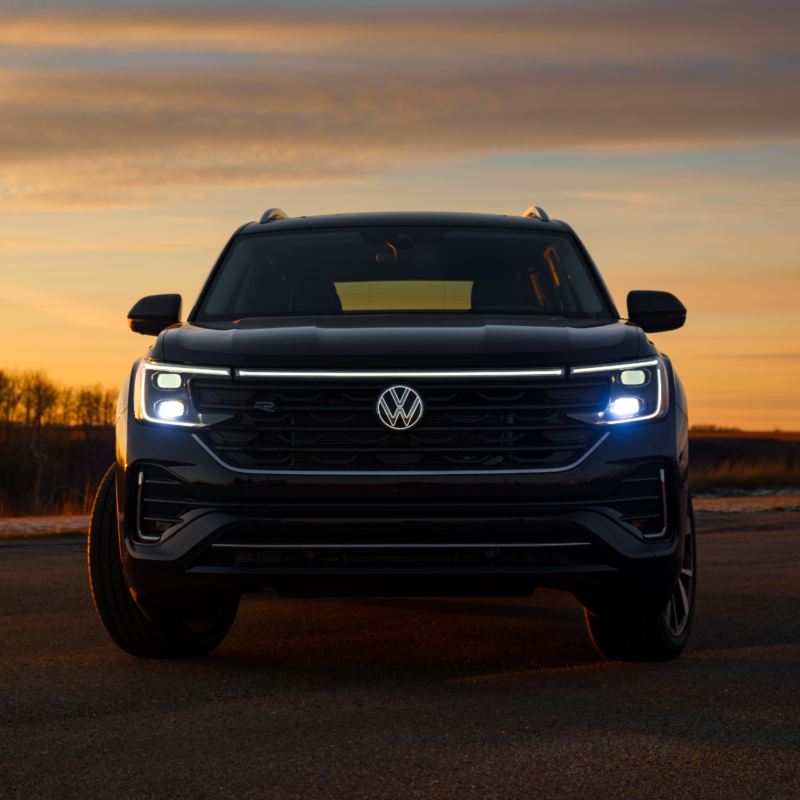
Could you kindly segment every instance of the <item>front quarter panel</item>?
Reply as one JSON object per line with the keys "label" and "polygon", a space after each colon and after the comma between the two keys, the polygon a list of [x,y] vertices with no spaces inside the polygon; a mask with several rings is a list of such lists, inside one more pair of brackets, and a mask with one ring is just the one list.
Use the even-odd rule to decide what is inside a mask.
{"label": "front quarter panel", "polygon": [[689,449],[688,430],[689,426],[688,417],[688,404],[684,386],[673,366],[671,360],[666,356],[662,355],[670,378],[670,385],[673,409],[675,417],[678,459],[682,480],[688,483]]}
{"label": "front quarter panel", "polygon": [[118,400],[115,428],[115,457],[117,512],[121,549],[124,545],[122,533],[125,529],[126,487],[126,474],[128,462],[129,436],[130,427],[137,424],[133,416],[134,405],[132,396],[136,373],[140,363],[144,359],[137,359],[132,366],[129,376],[123,383]]}

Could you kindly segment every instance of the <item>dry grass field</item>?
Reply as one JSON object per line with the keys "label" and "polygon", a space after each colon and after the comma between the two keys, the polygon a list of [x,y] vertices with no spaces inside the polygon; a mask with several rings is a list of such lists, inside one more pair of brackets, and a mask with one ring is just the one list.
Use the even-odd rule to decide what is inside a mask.
{"label": "dry grass field", "polygon": [[775,490],[792,490],[800,491],[800,464],[788,462],[782,459],[766,459],[753,462],[730,460],[709,464],[704,464],[691,468],[690,481],[694,493],[732,491]]}
{"label": "dry grass field", "polygon": [[791,490],[800,491],[800,432],[694,431],[690,433],[691,470],[690,475],[692,489],[695,493],[737,491],[770,490]]}

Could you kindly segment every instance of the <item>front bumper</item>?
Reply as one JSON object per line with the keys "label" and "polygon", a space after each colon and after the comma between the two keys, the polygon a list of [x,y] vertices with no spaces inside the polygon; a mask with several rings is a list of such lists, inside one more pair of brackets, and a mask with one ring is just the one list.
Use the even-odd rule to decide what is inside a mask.
{"label": "front bumper", "polygon": [[[666,594],[678,574],[685,530],[686,456],[680,421],[671,416],[645,425],[617,426],[591,455],[568,472],[530,474],[390,476],[240,474],[224,467],[187,432],[132,422],[121,441],[117,484],[121,551],[126,578],[139,596],[203,586],[264,587],[295,593],[446,594],[520,594],[541,585],[576,590],[615,588]],[[644,516],[660,513],[663,518],[648,526],[630,517],[631,507]],[[163,518],[157,531],[148,517],[154,507]]]}

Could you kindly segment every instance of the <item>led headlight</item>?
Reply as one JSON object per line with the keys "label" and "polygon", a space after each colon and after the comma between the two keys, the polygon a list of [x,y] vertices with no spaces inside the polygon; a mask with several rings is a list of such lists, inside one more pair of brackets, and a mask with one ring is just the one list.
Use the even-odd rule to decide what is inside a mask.
{"label": "led headlight", "polygon": [[198,411],[192,401],[191,383],[193,378],[231,379],[230,369],[214,367],[202,367],[168,364],[151,361],[142,361],[136,373],[134,392],[134,412],[136,419],[166,425],[188,427],[200,427],[220,421],[229,415],[211,414]]}
{"label": "led headlight", "polygon": [[610,388],[606,407],[602,411],[589,413],[585,412],[573,414],[576,419],[597,424],[621,424],[664,417],[668,409],[668,384],[662,360],[656,357],[651,359],[634,362],[571,368],[570,375],[576,378],[596,376],[608,376],[610,380]]}
{"label": "led headlight", "polygon": [[622,395],[610,401],[607,408],[606,413],[609,419],[618,420],[631,419],[637,417],[641,412],[643,404],[639,397],[630,395]]}
{"label": "led headlight", "polygon": [[155,403],[155,409],[157,417],[161,420],[175,420],[185,417],[187,409],[186,405],[182,400],[168,399],[166,400],[160,400]]}

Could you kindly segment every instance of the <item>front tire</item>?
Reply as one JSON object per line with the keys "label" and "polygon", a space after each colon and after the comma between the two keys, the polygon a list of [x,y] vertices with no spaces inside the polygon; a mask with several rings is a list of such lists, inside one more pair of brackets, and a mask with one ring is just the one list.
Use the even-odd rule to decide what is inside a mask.
{"label": "front tire", "polygon": [[91,515],[88,544],[88,565],[90,588],[94,604],[101,621],[112,640],[124,651],[137,657],[158,658],[198,657],[205,655],[218,646],[228,633],[235,618],[239,602],[239,593],[223,595],[209,607],[207,594],[203,599],[203,611],[199,619],[189,619],[184,615],[165,612],[157,617],[146,615],[134,600],[124,577],[120,556],[115,497],[115,469],[113,465],[104,476],[97,493]]}
{"label": "front tire", "polygon": [[590,599],[585,603],[584,614],[587,630],[596,649],[605,657],[616,660],[643,661],[657,661],[674,659],[682,653],[689,639],[694,614],[696,590],[696,539],[694,517],[690,499],[687,510],[686,536],[680,573],[665,605],[658,608],[631,608],[630,604],[596,603]]}

